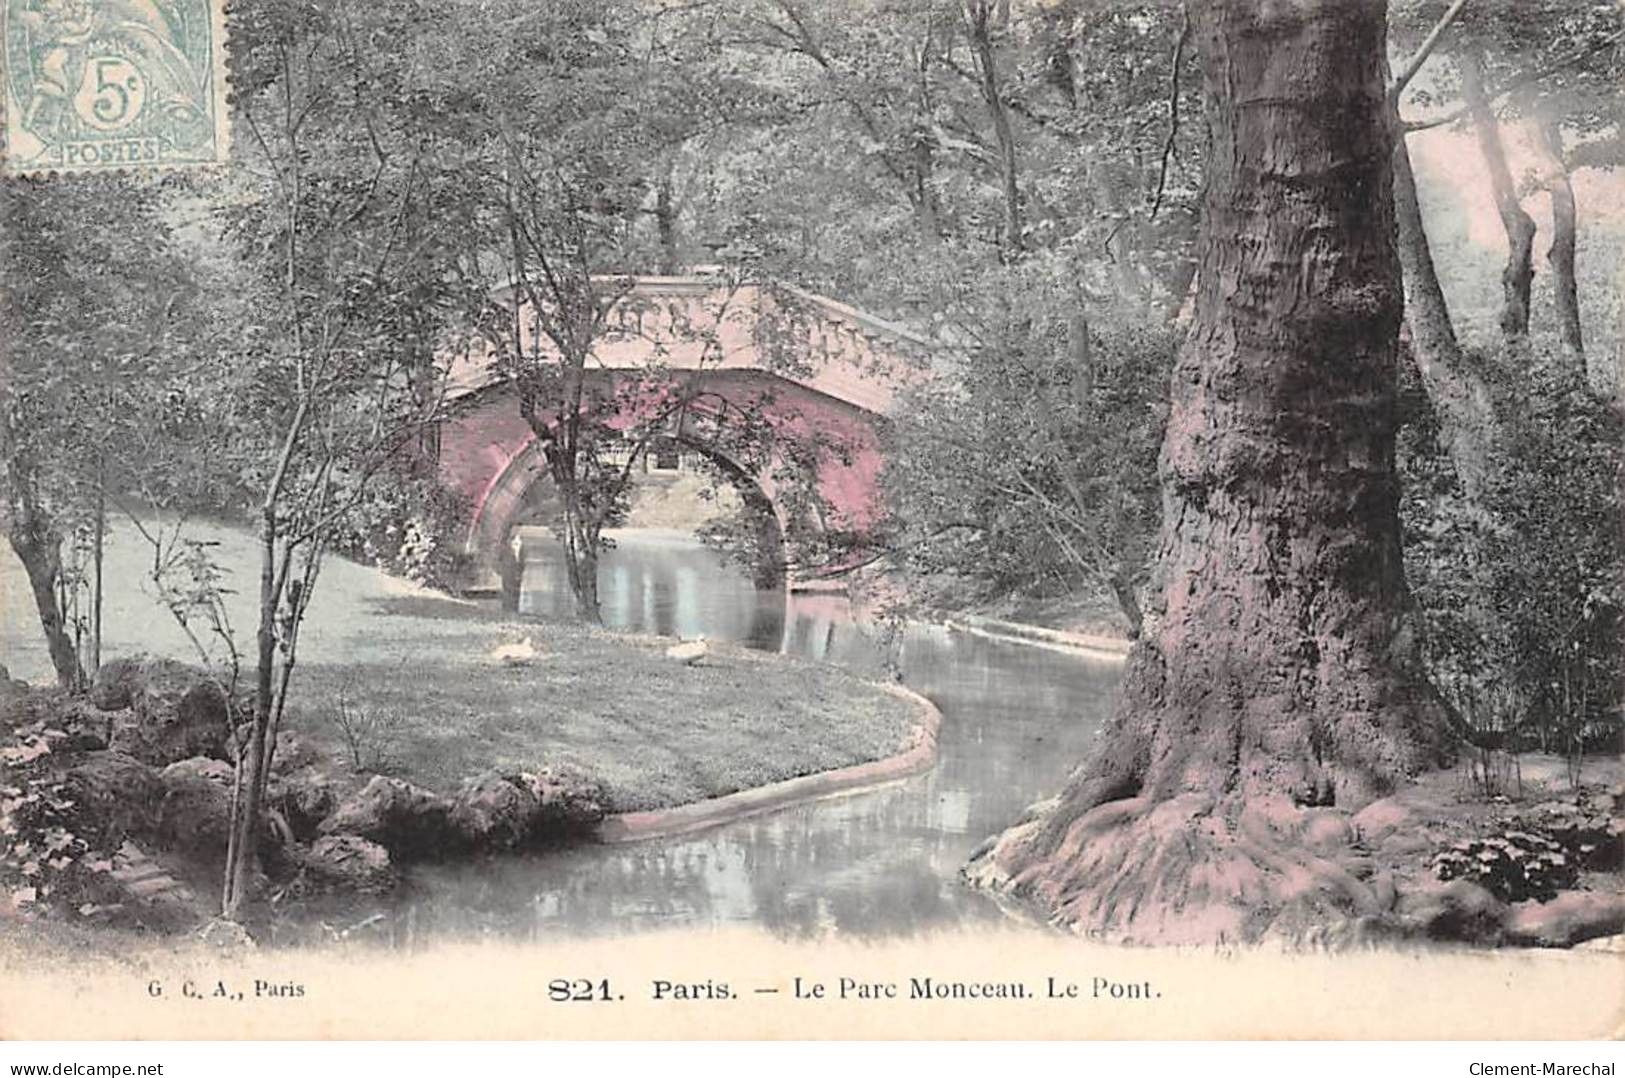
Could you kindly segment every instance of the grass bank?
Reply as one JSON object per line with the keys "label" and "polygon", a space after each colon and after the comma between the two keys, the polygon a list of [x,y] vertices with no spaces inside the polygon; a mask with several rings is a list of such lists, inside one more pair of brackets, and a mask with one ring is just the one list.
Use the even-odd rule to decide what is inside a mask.
{"label": "grass bank", "polygon": [[[489,768],[525,770],[562,765],[576,767],[605,784],[614,812],[676,805],[890,755],[905,745],[916,716],[908,703],[835,668],[717,644],[702,666],[684,667],[663,657],[670,640],[619,634],[572,624],[509,620],[484,605],[462,602],[335,557],[325,567],[305,626],[286,726],[349,763],[345,725],[358,732],[363,765],[445,792],[462,779]],[[196,651],[155,599],[146,578],[152,551],[127,524],[112,531],[108,546],[103,660],[144,651],[196,662]],[[0,659],[14,676],[42,683],[51,673],[20,565],[0,546]],[[231,526],[196,524],[189,531],[218,544],[211,549],[235,589],[228,606],[241,648],[251,649],[255,552],[248,532]],[[489,659],[492,648],[529,634],[541,655],[527,667],[505,667]]]}

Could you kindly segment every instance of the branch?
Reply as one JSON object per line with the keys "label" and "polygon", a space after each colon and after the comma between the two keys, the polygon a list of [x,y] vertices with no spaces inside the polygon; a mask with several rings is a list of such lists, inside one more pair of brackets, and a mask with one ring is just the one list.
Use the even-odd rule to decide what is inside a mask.
{"label": "branch", "polygon": [[[1605,38],[1554,62],[1546,67],[1522,74],[1492,92],[1486,93],[1486,101],[1492,104],[1498,99],[1524,86],[1542,81],[1575,65],[1592,55],[1625,40],[1625,30]],[[1403,132],[1409,134],[1451,124],[1469,114],[1471,108],[1465,104],[1434,120],[1402,121],[1401,126]]]}
{"label": "branch", "polygon": [[[1190,28],[1188,8],[1182,6],[1182,19],[1171,62],[1169,101],[1169,127],[1162,151],[1157,184],[1148,215],[1150,219],[1155,219],[1164,197],[1169,164],[1174,149],[1179,127],[1179,111],[1180,77],[1184,49],[1188,39]],[[1467,1],[1458,0],[1458,7]]]}
{"label": "branch", "polygon": [[1400,94],[1419,71],[1436,47],[1442,34],[1455,20],[1466,5],[1467,0],[1455,0],[1431,30],[1417,50],[1405,64],[1388,90],[1389,101],[1397,103]]}

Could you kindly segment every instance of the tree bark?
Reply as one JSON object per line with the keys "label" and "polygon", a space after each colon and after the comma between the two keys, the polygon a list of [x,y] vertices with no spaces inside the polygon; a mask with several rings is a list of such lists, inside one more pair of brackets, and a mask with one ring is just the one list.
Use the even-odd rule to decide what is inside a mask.
{"label": "tree bark", "polygon": [[999,154],[1001,184],[1004,207],[1004,246],[1007,251],[1019,250],[1024,244],[1015,143],[1008,113],[999,89],[996,61],[992,45],[990,24],[994,13],[994,0],[970,0],[967,11],[971,42],[976,55],[981,91],[992,122]]}
{"label": "tree bark", "polygon": [[1615,277],[1615,321],[1614,344],[1614,401],[1617,409],[1625,410],[1625,266]]}
{"label": "tree bark", "polygon": [[675,203],[673,190],[675,165],[670,163],[657,185],[655,213],[661,256],[661,273],[668,275],[678,274],[680,267],[677,234],[677,221],[678,211]]}
{"label": "tree bark", "polygon": [[77,651],[68,634],[58,595],[61,566],[61,540],[36,524],[17,522],[9,530],[9,541],[24,569],[28,579],[48,651],[59,684],[66,689],[82,685],[84,678]]}
{"label": "tree bark", "polygon": [[1139,640],[1144,630],[1144,614],[1141,608],[1133,579],[1127,566],[1120,566],[1117,572],[1113,574],[1109,583],[1119,609],[1128,623],[1128,635],[1130,640]]}
{"label": "tree bark", "polygon": [[92,553],[94,572],[91,621],[91,653],[88,673],[93,676],[99,671],[102,660],[102,650],[104,590],[105,541],[107,512],[106,503],[106,475],[105,462],[98,458],[98,469]]}
{"label": "tree bark", "polygon": [[[1405,314],[1416,364],[1439,424],[1441,438],[1467,499],[1482,504],[1496,422],[1492,392],[1482,373],[1469,362],[1455,334],[1451,315],[1433,262],[1407,146],[1403,134],[1397,135],[1393,158],[1393,181],[1397,250],[1402,269]],[[1398,132],[1396,113],[1391,117]]]}
{"label": "tree bark", "polygon": [[236,761],[240,776],[229,841],[222,909],[223,918],[236,921],[250,888],[260,805],[263,799],[265,780],[264,768],[266,737],[274,707],[273,693],[276,650],[276,617],[280,603],[277,585],[277,518],[274,503],[262,508],[259,539],[260,553],[260,587],[256,641],[257,661],[254,710],[249,744]]}
{"label": "tree bark", "polygon": [[1380,0],[1311,0],[1268,6],[1250,0],[1204,0],[1191,10],[1205,75],[1211,157],[1204,200],[1196,322],[1175,367],[1162,461],[1161,609],[1132,653],[1120,702],[1100,751],[1036,817],[1001,836],[968,870],[972,879],[1013,893],[1081,932],[1151,942],[1243,940],[1376,910],[1375,894],[1330,853],[1310,851],[1299,838],[1318,816],[1357,809],[1443,759],[1444,710],[1421,670],[1401,561],[1394,462],[1400,284],[1393,242],[1392,145],[1384,88],[1385,4]]}
{"label": "tree bark", "polygon": [[1552,240],[1547,253],[1553,276],[1555,309],[1563,348],[1576,360],[1581,382],[1585,380],[1586,372],[1576,273],[1577,209],[1570,173],[1565,163],[1561,129],[1555,117],[1545,114],[1539,117],[1536,127],[1535,147],[1544,159],[1540,182],[1550,195],[1553,220]]}
{"label": "tree bark", "polygon": [[1461,53],[1460,61],[1463,95],[1473,120],[1480,149],[1489,173],[1498,211],[1510,247],[1503,275],[1503,302],[1500,324],[1504,336],[1509,342],[1527,338],[1530,318],[1530,296],[1533,276],[1532,255],[1536,226],[1529,214],[1521,207],[1506,159],[1498,121],[1483,86],[1482,56],[1475,47]]}

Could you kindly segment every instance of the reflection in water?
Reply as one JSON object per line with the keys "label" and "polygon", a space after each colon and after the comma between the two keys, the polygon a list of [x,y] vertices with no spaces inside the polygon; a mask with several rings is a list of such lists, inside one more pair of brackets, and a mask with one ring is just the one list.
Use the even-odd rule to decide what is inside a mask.
{"label": "reflection in water", "polygon": [[[730,565],[688,533],[650,529],[608,533],[614,545],[602,555],[599,572],[601,612],[608,628],[689,638],[700,635],[736,641],[763,650],[780,651],[786,619],[786,599],[784,591],[757,591],[746,573]],[[574,611],[561,551],[543,528],[523,528],[524,580],[518,611],[550,618],[569,618]]]}
{"label": "reflection in water", "polygon": [[[409,947],[465,937],[543,938],[560,935],[613,935],[641,929],[752,924],[786,935],[890,936],[1002,916],[987,897],[961,885],[957,870],[985,838],[1013,822],[1028,804],[1055,793],[1072,763],[1081,759],[1112,705],[1118,666],[914,624],[901,635],[901,667],[906,683],[933,700],[944,712],[938,764],[931,772],[884,788],[804,805],[685,838],[615,847],[588,846],[522,857],[501,857],[413,868],[408,887],[382,926],[391,943]],[[879,676],[885,668],[883,627],[864,620],[843,598],[755,591],[748,578],[685,535],[627,532],[604,560],[600,585],[607,624],[634,631],[729,639]],[[562,569],[537,536],[526,538],[527,565],[521,610],[549,616],[567,616],[570,601]]]}

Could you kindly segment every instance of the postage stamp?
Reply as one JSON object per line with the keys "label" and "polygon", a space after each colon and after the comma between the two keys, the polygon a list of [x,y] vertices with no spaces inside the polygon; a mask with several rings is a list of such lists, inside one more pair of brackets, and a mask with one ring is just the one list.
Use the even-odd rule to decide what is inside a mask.
{"label": "postage stamp", "polygon": [[197,166],[224,162],[229,149],[229,116],[227,112],[223,0],[0,0],[0,35],[4,48],[5,146],[0,166],[8,174]]}

